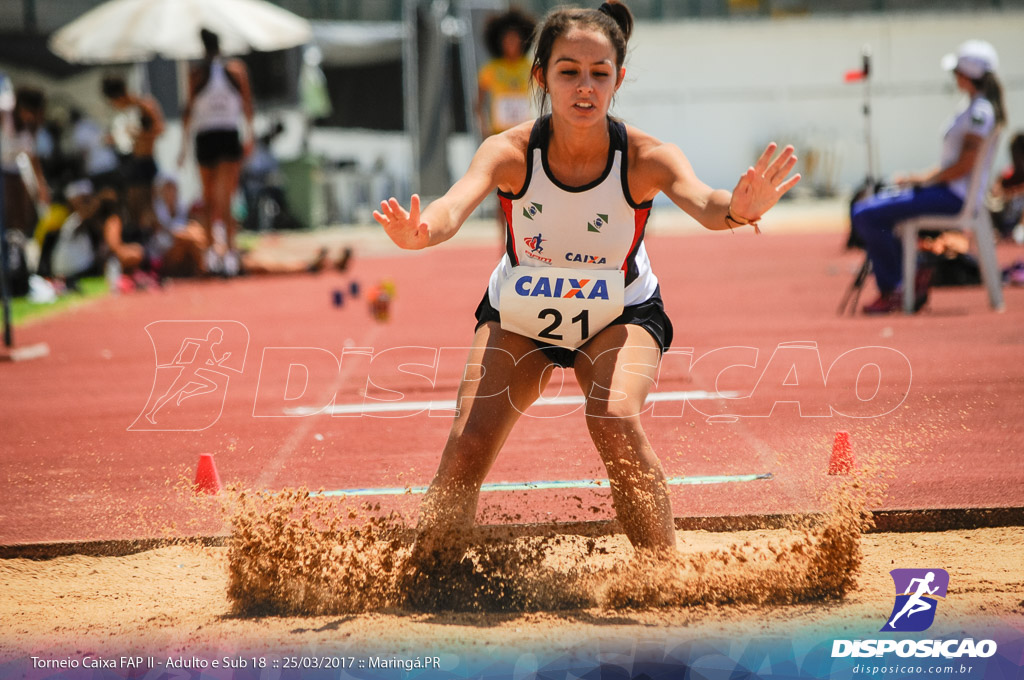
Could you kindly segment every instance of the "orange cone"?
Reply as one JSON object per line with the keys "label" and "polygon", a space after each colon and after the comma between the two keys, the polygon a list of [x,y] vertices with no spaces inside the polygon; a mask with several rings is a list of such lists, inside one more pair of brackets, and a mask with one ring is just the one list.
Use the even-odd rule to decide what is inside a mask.
{"label": "orange cone", "polygon": [[213,458],[212,454],[201,454],[197,468],[193,490],[195,494],[203,493],[210,494],[216,494],[221,491],[222,487],[220,479]]}
{"label": "orange cone", "polygon": [[844,475],[851,472],[854,464],[852,448],[848,431],[837,431],[835,437],[828,470],[828,475]]}

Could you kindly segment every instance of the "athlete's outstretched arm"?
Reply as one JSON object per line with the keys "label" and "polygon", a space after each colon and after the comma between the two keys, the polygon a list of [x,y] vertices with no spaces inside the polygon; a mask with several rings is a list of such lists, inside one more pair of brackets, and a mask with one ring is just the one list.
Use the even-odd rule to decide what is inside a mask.
{"label": "athlete's outstretched arm", "polygon": [[664,193],[678,206],[697,220],[707,229],[719,230],[756,222],[790,189],[800,181],[800,174],[787,177],[797,162],[793,147],[788,145],[776,158],[777,145],[773,142],[768,145],[756,164],[743,174],[732,192],[712,189],[698,178],[682,151],[674,145],[660,144],[649,150],[644,161],[655,187]]}
{"label": "athlete's outstretched arm", "polygon": [[420,196],[413,194],[408,211],[394,197],[380,203],[380,210],[374,211],[373,216],[384,228],[389,237],[400,247],[406,249],[420,249],[441,243],[452,237],[486,196],[497,188],[502,174],[514,160],[514,149],[503,134],[486,138],[476,153],[465,175],[452,186],[445,195],[434,201],[421,211]]}

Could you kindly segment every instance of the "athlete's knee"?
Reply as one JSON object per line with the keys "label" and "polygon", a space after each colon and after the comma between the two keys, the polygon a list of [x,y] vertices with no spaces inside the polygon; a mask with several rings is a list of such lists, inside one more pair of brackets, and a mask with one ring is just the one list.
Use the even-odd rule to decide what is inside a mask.
{"label": "athlete's knee", "polygon": [[639,417],[644,405],[642,400],[620,392],[606,392],[603,396],[589,395],[585,401],[585,412],[589,426],[592,420],[601,423],[605,421],[614,421],[617,427],[628,426],[639,427]]}
{"label": "athlete's knee", "polygon": [[620,444],[625,445],[635,441],[644,434],[642,426],[638,417],[634,415],[618,416],[595,416],[588,413],[586,417],[586,423],[590,434],[595,443],[599,445],[615,446]]}

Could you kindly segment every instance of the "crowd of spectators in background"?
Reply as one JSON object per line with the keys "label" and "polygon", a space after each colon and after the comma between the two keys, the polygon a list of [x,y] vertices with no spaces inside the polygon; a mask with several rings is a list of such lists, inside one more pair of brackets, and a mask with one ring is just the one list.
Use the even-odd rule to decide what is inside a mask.
{"label": "crowd of spectators in background", "polygon": [[[219,207],[215,213],[203,202],[213,194],[204,187],[202,198],[186,206],[173,169],[159,167],[153,151],[166,126],[160,105],[152,96],[131,92],[123,76],[109,75],[102,80],[101,91],[117,125],[105,125],[78,109],[69,110],[63,123],[47,118],[46,95],[41,89],[23,85],[7,93],[7,106],[2,106],[2,135],[0,139],[10,293],[44,303],[66,292],[77,292],[82,278],[105,276],[111,289],[120,292],[156,288],[172,277],[231,276],[242,274],[316,272],[333,265],[343,268],[352,253],[347,248],[333,261],[323,249],[307,262],[264,261],[239,249],[234,243],[235,219],[230,213],[230,196],[238,189],[237,174],[244,157],[241,143],[233,170],[234,180],[217,197]],[[251,109],[247,109],[248,133],[251,137]],[[199,160],[204,181],[207,167]],[[193,100],[200,88],[192,85]]]}

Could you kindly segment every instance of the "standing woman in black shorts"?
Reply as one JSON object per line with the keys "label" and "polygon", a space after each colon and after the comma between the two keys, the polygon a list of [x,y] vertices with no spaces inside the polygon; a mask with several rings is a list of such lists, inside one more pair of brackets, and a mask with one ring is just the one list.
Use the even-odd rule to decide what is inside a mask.
{"label": "standing woman in black shorts", "polygon": [[[45,121],[45,97],[42,91],[32,87],[20,87],[15,93],[12,110],[0,109],[0,171],[3,183],[3,213],[0,218],[4,219],[7,229],[30,237],[34,232],[38,217],[35,204],[48,204],[50,200],[49,189],[36,150],[36,134]],[[23,154],[29,161],[37,195],[33,196],[25,182],[18,160]]]}
{"label": "standing woman in black shorts", "polygon": [[208,238],[208,248],[204,257],[204,265],[208,273],[234,276],[240,272],[240,258],[234,242],[237,225],[231,214],[231,200],[238,187],[242,161],[252,149],[253,109],[249,78],[244,63],[236,59],[223,59],[220,54],[218,35],[203,28],[200,35],[206,52],[202,63],[191,72],[188,101],[183,116],[183,145],[178,164],[184,163],[190,133],[195,132],[195,150],[202,186],[204,218],[203,222]]}
{"label": "standing woman in black shorts", "polygon": [[154,210],[153,185],[159,171],[154,156],[155,143],[165,128],[163,114],[158,102],[153,96],[135,94],[128,91],[124,78],[112,75],[104,78],[101,87],[104,96],[114,108],[120,111],[135,110],[138,116],[137,127],[131,128],[132,144],[131,156],[122,165],[122,178],[124,186],[124,199],[130,219],[143,229],[151,231],[157,226]]}
{"label": "standing woman in black shorts", "polygon": [[596,9],[559,9],[548,15],[536,35],[533,79],[543,93],[541,111],[550,102],[550,114],[485,139],[464,176],[443,196],[421,211],[419,197],[413,194],[408,211],[393,197],[373,214],[397,246],[412,250],[440,244],[451,237],[487,195],[496,189],[507,221],[506,251],[494,271],[477,313],[476,333],[458,396],[458,410],[436,474],[422,506],[413,560],[421,560],[443,549],[461,550],[460,531],[473,523],[481,484],[518,417],[541,395],[554,365],[572,367],[584,395],[586,425],[607,469],[617,516],[633,547],[657,550],[675,548],[674,525],[666,478],[639,421],[648,392],[656,378],[661,354],[671,341],[672,331],[642,239],[654,196],[661,192],[709,230],[724,230],[755,224],[800,178],[787,177],[797,161],[790,146],[774,159],[776,144],[770,144],[757,162],[742,175],[733,191],[713,190],[698,178],[681,150],[607,115],[625,73],[623,65],[633,20],[624,3],[611,1]]}

